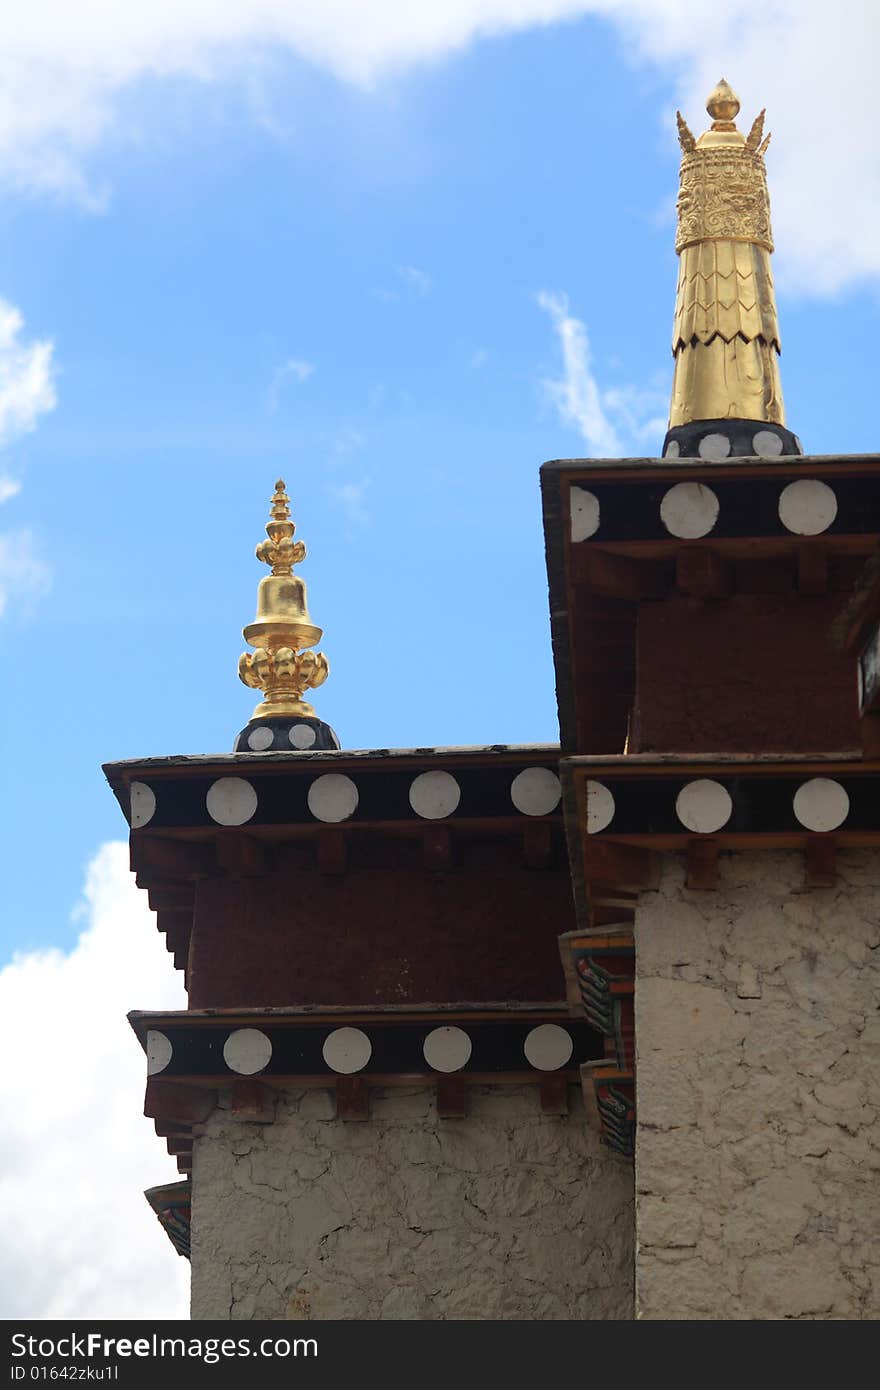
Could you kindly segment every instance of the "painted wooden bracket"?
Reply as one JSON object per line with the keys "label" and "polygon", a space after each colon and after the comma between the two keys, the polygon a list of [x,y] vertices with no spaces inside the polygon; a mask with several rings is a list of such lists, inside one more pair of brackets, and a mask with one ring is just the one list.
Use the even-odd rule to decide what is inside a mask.
{"label": "painted wooden bracket", "polygon": [[734,586],[734,571],[731,562],[713,550],[701,547],[684,547],[676,554],[676,586],[682,592],[704,600],[727,598]]}
{"label": "painted wooden bracket", "polygon": [[817,835],[806,841],[804,854],[805,864],[805,885],[810,888],[834,887],[837,878],[836,865],[836,844],[833,836]]}
{"label": "painted wooden bracket", "polygon": [[467,1114],[466,1086],[462,1077],[453,1075],[439,1077],[437,1082],[436,1099],[438,1116],[445,1119],[458,1118],[464,1118]]}
{"label": "painted wooden bracket", "polygon": [[[192,841],[184,841],[146,834],[142,831],[133,831],[130,837],[130,867],[139,880],[146,874],[152,882],[157,876],[164,876],[172,880],[196,880],[208,877],[216,870],[213,846]],[[148,883],[139,881],[138,886],[150,887]]]}
{"label": "painted wooden bracket", "polygon": [[175,1122],[185,1125],[191,1125],[206,1120],[216,1106],[217,1094],[213,1088],[192,1086],[154,1076],[147,1079],[143,1114],[149,1118]]}
{"label": "painted wooden bracket", "polygon": [[336,1083],[337,1118],[348,1121],[365,1121],[369,1119],[369,1088],[364,1078],[357,1076],[337,1076]]}
{"label": "painted wooden bracket", "polygon": [[827,548],[821,544],[806,544],[799,547],[797,553],[797,590],[804,595],[822,595],[828,592],[829,573]]}
{"label": "painted wooden bracket", "polygon": [[319,831],[316,840],[316,861],[319,872],[330,875],[345,874],[348,866],[348,845],[345,831],[338,829]]}
{"label": "painted wooden bracket", "polygon": [[561,1116],[569,1113],[568,1096],[568,1083],[566,1077],[549,1074],[541,1078],[539,1085],[539,1094],[541,1110],[544,1114]]}
{"label": "painted wooden bracket", "polygon": [[422,837],[423,866],[427,869],[433,871],[449,870],[452,866],[452,841],[450,832],[445,826],[425,827]]}
{"label": "painted wooden bracket", "polygon": [[572,548],[571,576],[574,584],[586,586],[593,593],[635,602],[645,599],[661,596],[667,587],[664,567],[658,562],[648,559],[638,559],[598,549],[576,546]]}
{"label": "painted wooden bracket", "polygon": [[523,861],[529,869],[544,869],[552,866],[554,859],[552,827],[544,821],[525,825],[523,832]]}
{"label": "painted wooden bracket", "polygon": [[718,841],[702,838],[688,841],[686,848],[687,887],[692,890],[703,891],[712,891],[718,887]]}
{"label": "painted wooden bracket", "polygon": [[589,840],[585,852],[585,873],[589,884],[606,885],[632,892],[655,888],[659,882],[659,865],[656,854],[643,847],[602,840]]}
{"label": "painted wooden bracket", "polygon": [[225,830],[216,836],[215,847],[218,866],[228,874],[239,877],[262,877],[268,875],[274,867],[274,854],[270,845],[251,836],[232,830]]}
{"label": "painted wooden bracket", "polygon": [[231,1112],[234,1118],[252,1123],[267,1124],[274,1122],[277,1091],[256,1080],[237,1080],[232,1086]]}

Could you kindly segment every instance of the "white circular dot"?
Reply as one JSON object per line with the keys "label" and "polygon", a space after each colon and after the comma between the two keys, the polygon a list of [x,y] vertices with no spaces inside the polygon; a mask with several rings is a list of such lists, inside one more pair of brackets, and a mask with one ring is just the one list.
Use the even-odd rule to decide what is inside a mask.
{"label": "white circular dot", "polygon": [[699,779],[689,783],[680,791],[676,800],[676,813],[681,823],[688,829],[698,833],[714,833],[729,821],[733,808],[732,798],[726,788],[715,780]]}
{"label": "white circular dot", "polygon": [[561,797],[561,788],[559,778],[552,770],[541,767],[532,767],[522,771],[513,780],[511,786],[511,798],[516,809],[524,814],[532,816],[543,816],[552,813],[558,805]]}
{"label": "white circular dot", "polygon": [[413,780],[409,790],[409,799],[411,807],[420,817],[430,819],[440,819],[450,816],[458,807],[461,794],[459,784],[451,774],[443,771],[433,771],[420,774]]}
{"label": "white circular dot", "polygon": [[211,818],[218,824],[234,826],[243,824],[251,819],[257,808],[257,795],[251,783],[245,779],[236,777],[224,777],[215,781],[208,790],[206,798],[206,807]]}
{"label": "white circular dot", "polygon": [[472,1045],[469,1035],[462,1029],[454,1026],[445,1026],[433,1029],[425,1039],[423,1046],[424,1057],[430,1067],[438,1072],[451,1073],[460,1070],[470,1060]]}
{"label": "white circular dot", "polygon": [[594,834],[606,829],[613,819],[615,812],[615,802],[612,794],[605,784],[598,781],[588,780],[586,784],[587,834]]}
{"label": "white circular dot", "polygon": [[668,458],[680,458],[680,443],[676,440],[671,440],[667,446],[664,456]]}
{"label": "white circular dot", "polygon": [[322,1054],[325,1062],[333,1071],[343,1074],[353,1074],[363,1069],[369,1061],[372,1051],[370,1040],[361,1029],[350,1027],[342,1027],[331,1032],[325,1040],[322,1049]]}
{"label": "white circular dot", "polygon": [[784,443],[780,435],[768,430],[760,430],[753,435],[752,445],[756,456],[765,458],[778,457],[783,453]]}
{"label": "white circular dot", "polygon": [[149,823],[155,813],[156,805],[156,798],[152,789],[145,783],[138,781],[133,781],[130,786],[130,824],[132,828],[138,828]]}
{"label": "white circular dot", "polygon": [[332,773],[320,776],[310,786],[307,799],[310,811],[315,818],[326,823],[337,823],[348,819],[354,812],[358,804],[358,790],[352,779],[345,775]]}
{"label": "white circular dot", "polygon": [[595,534],[600,524],[600,506],[598,498],[589,490],[574,486],[570,490],[571,530],[571,538],[573,542],[580,542]]}
{"label": "white circular dot", "polygon": [[564,1066],[571,1058],[573,1051],[573,1042],[568,1030],[556,1024],[542,1024],[532,1029],[527,1036],[524,1045],[524,1052],[527,1059],[534,1068],[544,1071],[554,1071]]}
{"label": "white circular dot", "polygon": [[834,779],[814,778],[802,784],[795,793],[793,800],[794,813],[799,823],[809,830],[817,832],[827,832],[838,828],[847,818],[850,808],[850,800],[845,788]]}
{"label": "white circular dot", "polygon": [[665,527],[672,535],[683,538],[698,538],[710,533],[716,523],[719,512],[718,498],[712,489],[701,483],[688,482],[676,484],[665,493],[660,506],[661,518]]}
{"label": "white circular dot", "polygon": [[151,1076],[160,1073],[167,1067],[172,1057],[173,1050],[171,1041],[163,1032],[151,1029],[147,1031],[146,1040],[147,1072]]}
{"label": "white circular dot", "polygon": [[711,461],[717,461],[725,458],[730,454],[731,448],[730,440],[726,436],[719,433],[710,433],[701,440],[698,447],[699,456],[703,459]]}
{"label": "white circular dot", "polygon": [[247,739],[248,747],[253,751],[263,751],[270,747],[274,740],[274,732],[271,728],[264,726],[259,726],[249,733]]}
{"label": "white circular dot", "polygon": [[778,506],[779,516],[787,530],[798,535],[816,535],[825,531],[835,520],[838,508],[835,494],[831,487],[818,480],[800,479],[786,486],[781,493]]}
{"label": "white circular dot", "polygon": [[297,749],[304,750],[312,747],[316,743],[317,733],[313,726],[305,724],[298,724],[291,727],[288,735],[291,745]]}
{"label": "white circular dot", "polygon": [[243,1075],[252,1075],[264,1069],[272,1057],[272,1043],[265,1033],[258,1029],[244,1028],[232,1032],[226,1040],[223,1047],[223,1057],[230,1070]]}

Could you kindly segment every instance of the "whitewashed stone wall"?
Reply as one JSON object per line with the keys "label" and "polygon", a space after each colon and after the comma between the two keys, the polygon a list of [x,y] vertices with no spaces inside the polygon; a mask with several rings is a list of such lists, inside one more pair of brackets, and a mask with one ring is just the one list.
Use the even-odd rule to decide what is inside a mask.
{"label": "whitewashed stone wall", "polygon": [[880,1314],[880,949],[880,853],[866,850],[841,854],[836,888],[805,891],[801,854],[753,852],[721,856],[721,886],[714,892],[687,891],[681,864],[669,855],[659,891],[642,895],[636,919],[638,1111],[636,1182],[636,1316],[648,1318],[877,1318]]}
{"label": "whitewashed stone wall", "polygon": [[328,1091],[290,1092],[280,1101],[275,1124],[264,1126],[233,1120],[228,1108],[216,1110],[194,1147],[192,1317],[221,1319],[616,1319],[632,1317],[632,1169],[603,1148],[588,1125],[575,1088],[569,1117],[542,1116],[535,1088],[474,1088],[467,1119],[438,1120],[431,1090],[419,1088],[374,1091],[369,1122],[339,1122]]}

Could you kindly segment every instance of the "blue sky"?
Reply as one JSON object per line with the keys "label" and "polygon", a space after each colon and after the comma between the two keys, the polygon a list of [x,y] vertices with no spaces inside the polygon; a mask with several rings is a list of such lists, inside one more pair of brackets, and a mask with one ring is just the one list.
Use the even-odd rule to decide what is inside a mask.
{"label": "blue sky", "polygon": [[[656,389],[653,415],[662,414],[669,375],[667,340],[676,263],[663,210],[675,188],[678,148],[657,129],[664,93],[647,74],[633,88],[585,81],[585,72],[621,64],[620,39],[597,22],[505,37],[373,93],[351,91],[293,58],[279,62],[271,92],[279,136],[257,123],[238,92],[225,101],[170,83],[176,125],[144,150],[99,150],[89,169],[111,191],[103,213],[8,198],[0,243],[10,299],[27,313],[27,331],[54,339],[58,405],[13,451],[24,487],[6,510],[29,524],[53,573],[52,590],[22,623],[11,599],[5,634],[11,650],[50,630],[55,678],[37,681],[32,663],[13,660],[8,758],[20,759],[17,870],[8,922],[20,945],[64,939],[66,917],[91,850],[124,828],[99,772],[102,760],[158,753],[227,751],[255,701],[235,677],[241,625],[251,618],[261,568],[253,558],[276,475],[285,476],[310,557],[302,568],[333,671],[317,705],[351,747],[556,738],[537,474],[544,457],[581,453],[585,441],[561,420],[541,382],[560,375],[559,346],[538,292],[563,291],[587,322],[605,384]],[[62,748],[65,780],[79,806],[75,822],[54,838],[44,912],[22,924],[36,857],[46,849],[32,835]],[[141,123],[154,127],[169,93],[151,86],[140,94]],[[658,450],[662,434],[622,444]],[[586,132],[606,133],[584,157]]]}
{"label": "blue sky", "polygon": [[[201,6],[131,6],[131,33],[116,31],[101,0],[81,5],[75,38],[54,32],[55,0],[42,0],[16,59],[29,84],[0,114],[0,295],[8,307],[0,337],[0,473],[12,494],[0,510],[1,640],[6,671],[3,757],[6,776],[0,965],[22,952],[28,972],[7,978],[26,1008],[41,1002],[40,951],[58,947],[47,990],[68,1001],[64,973],[81,931],[128,931],[162,957],[112,846],[126,830],[99,768],[104,760],[228,750],[254,703],[235,671],[261,568],[253,557],[276,476],[285,476],[309,557],[302,568],[332,674],[314,702],[348,747],[553,740],[557,737],[538,485],[539,463],[552,457],[658,453],[668,404],[678,154],[672,115],[680,102],[694,130],[706,127],[702,99],[723,70],[743,97],[742,124],[767,105],[787,420],[810,452],[869,452],[876,447],[873,357],[877,323],[877,161],[868,113],[868,56],[879,26],[871,5],[848,0],[832,33],[819,3],[742,4],[708,19],[694,3],[455,0],[413,18],[406,6],[377,0],[371,42],[361,6],[269,3],[278,23],[266,30],[233,0],[220,7],[233,34],[200,31]],[[123,990],[109,944],[102,1000],[119,1012],[162,1002]],[[168,1173],[155,1140],[155,1182]],[[138,1082],[124,1100],[138,1116]]]}

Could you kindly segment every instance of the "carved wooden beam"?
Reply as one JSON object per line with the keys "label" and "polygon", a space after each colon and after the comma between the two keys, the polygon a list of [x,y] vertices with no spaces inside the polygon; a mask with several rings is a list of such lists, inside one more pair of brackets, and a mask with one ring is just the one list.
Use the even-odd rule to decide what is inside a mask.
{"label": "carved wooden beam", "polygon": [[214,872],[216,863],[212,846],[200,842],[172,839],[156,835],[152,836],[143,832],[133,832],[130,838],[130,857],[131,869],[138,877],[153,880],[160,878],[175,880],[206,878]]}
{"label": "carved wooden beam", "polygon": [[827,547],[821,544],[800,545],[797,552],[797,590],[804,595],[822,595],[827,593],[829,576]]}
{"label": "carved wooden beam", "polygon": [[439,1118],[464,1118],[467,1114],[466,1086],[462,1077],[453,1075],[438,1077],[436,1096],[437,1111]]}
{"label": "carved wooden beam", "polygon": [[277,1091],[258,1081],[250,1080],[238,1080],[232,1084],[232,1093],[231,1114],[238,1119],[254,1123],[266,1124],[273,1123],[275,1119],[275,1108],[278,1097]]}
{"label": "carved wooden beam", "polygon": [[807,840],[804,851],[805,865],[805,885],[810,888],[834,887],[837,878],[836,865],[836,844],[833,836],[819,835]]}
{"label": "carved wooden beam", "polygon": [[732,592],[734,585],[734,570],[731,562],[714,550],[700,547],[686,547],[678,551],[676,557],[676,586],[682,592],[705,600],[725,598]]}
{"label": "carved wooden beam", "polygon": [[189,1125],[205,1121],[216,1107],[216,1091],[207,1087],[191,1086],[154,1076],[147,1079],[143,1114],[149,1118]]}
{"label": "carved wooden beam", "polygon": [[718,885],[718,842],[713,839],[689,840],[686,849],[687,887],[692,890],[707,891],[715,890]]}
{"label": "carved wooden beam", "polygon": [[571,577],[573,583],[587,588],[593,593],[635,602],[661,596],[666,590],[666,572],[663,564],[649,559],[642,560],[586,546],[576,546],[572,548]]}
{"label": "carved wooden beam", "polygon": [[271,873],[274,866],[274,853],[271,845],[252,836],[231,830],[226,830],[217,835],[215,843],[217,865],[228,874],[240,877],[261,877]]}
{"label": "carved wooden beam", "polygon": [[425,827],[422,836],[422,850],[424,867],[429,870],[449,870],[452,866],[452,841],[450,831],[445,827],[439,826]]}
{"label": "carved wooden beam", "polygon": [[354,1121],[365,1121],[369,1119],[369,1088],[364,1078],[357,1076],[338,1076],[336,1082],[337,1119]]}
{"label": "carved wooden beam", "polygon": [[348,845],[346,832],[341,829],[325,829],[318,832],[316,839],[316,862],[320,873],[329,875],[344,874],[348,869]]}

